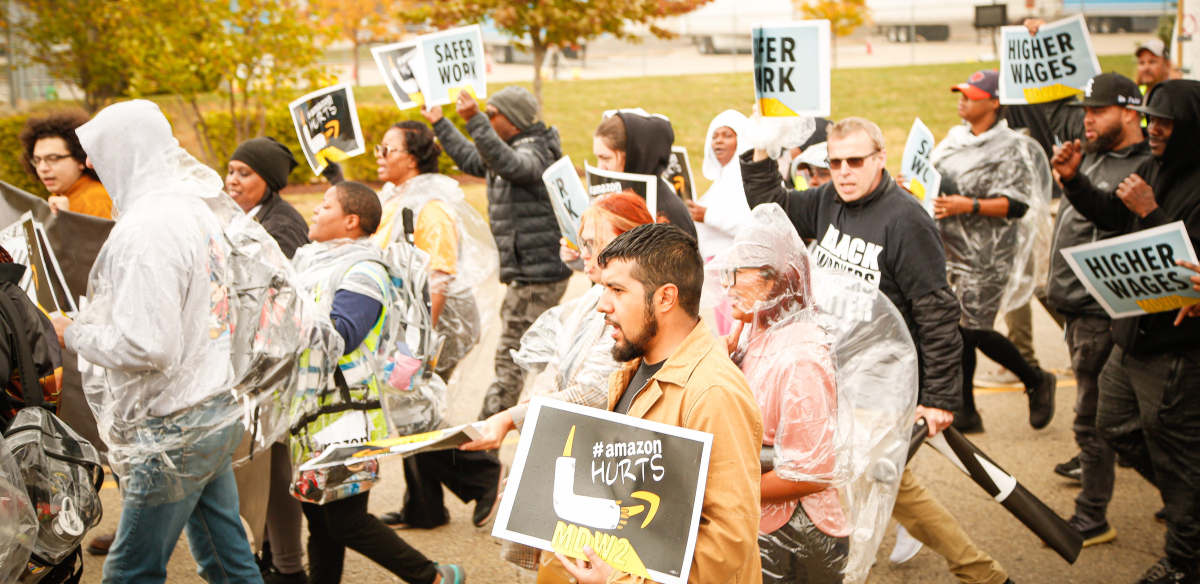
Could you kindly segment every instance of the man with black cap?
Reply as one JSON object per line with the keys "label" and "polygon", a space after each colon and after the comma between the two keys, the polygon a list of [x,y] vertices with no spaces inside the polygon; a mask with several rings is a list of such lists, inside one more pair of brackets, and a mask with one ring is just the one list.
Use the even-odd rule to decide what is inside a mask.
{"label": "man with black cap", "polygon": [[230,159],[225,180],[225,190],[245,212],[253,216],[276,241],[285,255],[290,259],[297,248],[309,243],[307,225],[303,217],[293,206],[282,199],[279,192],[287,186],[290,173],[298,164],[292,152],[284,145],[271,137],[260,137],[243,142],[234,152]]}
{"label": "man with black cap", "polygon": [[560,230],[541,174],[563,155],[557,129],[547,127],[537,119],[538,102],[530,92],[518,86],[509,86],[493,94],[482,113],[478,102],[467,92],[460,92],[455,109],[465,121],[474,143],[467,140],[450,121],[444,118],[440,107],[422,108],[422,113],[431,123],[440,143],[462,171],[470,175],[487,178],[489,223],[499,252],[501,282],[508,286],[501,309],[502,333],[495,357],[495,378],[487,392],[479,419],[484,420],[494,414],[515,406],[523,387],[524,373],[512,360],[510,351],[519,349],[521,337],[543,311],[558,304],[565,292],[571,271],[559,257]]}
{"label": "man with black cap", "polygon": [[[1112,497],[1115,474],[1115,456],[1111,448],[1097,435],[1096,424],[1099,375],[1112,349],[1111,319],[1076,276],[1060,252],[1064,249],[1119,235],[1120,230],[1102,230],[1073,208],[1068,198],[1061,201],[1053,232],[1054,236],[1046,293],[1048,305],[1066,317],[1066,339],[1077,384],[1074,429],[1080,453],[1076,461],[1082,488],[1076,499],[1076,510],[1069,523],[1084,536],[1084,547],[1114,540],[1117,532],[1106,521],[1107,506]],[[1142,97],[1134,81],[1116,73],[1104,73],[1090,80],[1084,89],[1084,99],[1071,104],[1084,110],[1085,141],[1073,143],[1084,151],[1080,168],[1060,170],[1060,179],[1067,183],[1080,172],[1099,189],[1109,191],[1153,158],[1150,149],[1142,134],[1139,113],[1126,107],[1141,105]],[[1070,462],[1059,466],[1066,468],[1069,473]]]}
{"label": "man with black cap", "polygon": [[[1166,556],[1144,574],[1138,584],[1200,583],[1200,425],[1200,318],[1180,318],[1174,313],[1158,313],[1113,320],[1114,347],[1100,375],[1096,425],[1099,432],[1120,458],[1159,488],[1164,504],[1163,514],[1167,525]],[[1099,188],[1079,169],[1083,159],[1080,145],[1073,142],[1057,148],[1052,164],[1063,177],[1063,190],[1074,208],[1101,229],[1130,233],[1183,221],[1194,246],[1200,246],[1200,134],[1192,131],[1200,122],[1200,82],[1192,80],[1169,80],[1156,84],[1147,97],[1147,104],[1126,106],[1148,116],[1149,147],[1154,156],[1116,186],[1115,192]]]}

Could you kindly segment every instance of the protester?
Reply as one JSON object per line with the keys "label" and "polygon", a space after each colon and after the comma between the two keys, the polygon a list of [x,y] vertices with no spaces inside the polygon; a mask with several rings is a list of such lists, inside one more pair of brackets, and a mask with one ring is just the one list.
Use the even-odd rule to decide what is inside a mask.
{"label": "protester", "polygon": [[811,188],[817,188],[831,180],[831,173],[829,169],[827,143],[821,142],[810,147],[793,159],[791,173],[793,186],[797,190],[805,190]]}
{"label": "protester", "polygon": [[111,220],[112,201],[109,194],[98,179],[94,170],[86,166],[86,155],[75,132],[77,128],[88,121],[87,115],[80,111],[59,111],[46,116],[29,118],[18,136],[23,148],[21,163],[30,176],[39,179],[51,195],[48,200],[53,211],[66,210]]}
{"label": "protester", "polygon": [[26,405],[24,390],[21,385],[19,349],[13,344],[23,337],[29,343],[32,359],[37,368],[36,374],[43,397],[43,407],[57,414],[59,409],[62,383],[62,362],[60,348],[54,326],[46,315],[20,287],[20,282],[28,268],[15,262],[5,248],[0,247],[0,293],[4,293],[21,314],[25,330],[23,335],[18,335],[11,322],[0,317],[0,356],[0,379],[5,380],[4,389],[0,394],[0,435],[6,430],[18,411]]}
{"label": "protester", "polygon": [[671,123],[666,117],[659,114],[649,114],[639,108],[607,112],[595,131],[593,139],[593,153],[597,158],[597,167],[602,170],[660,177],[657,189],[657,221],[664,221],[678,225],[689,235],[697,237],[697,229],[687,207],[667,181],[661,178],[668,165],[675,136]]}
{"label": "protester", "polygon": [[963,339],[963,409],[955,415],[955,428],[968,433],[984,431],[975,405],[973,387],[977,349],[1021,378],[1029,401],[1031,426],[1041,430],[1053,419],[1056,378],[1051,372],[1029,366],[1011,341],[991,328],[999,312],[1025,304],[1032,295],[1034,282],[1028,267],[1034,260],[1036,246],[1047,223],[1051,175],[1046,159],[1035,141],[1010,129],[999,114],[998,71],[988,70],[974,72],[966,83],[955,85],[951,90],[959,93],[958,112],[964,123],[953,128],[932,152],[931,162],[942,175],[944,183],[957,188],[955,193],[934,199],[935,215],[945,248],[949,280],[963,307],[960,329]]}
{"label": "protester", "polygon": [[[834,337],[819,324],[807,250],[778,205],[759,205],[728,248],[706,266],[708,274],[716,273],[722,293],[732,305],[732,316],[739,321],[728,341],[730,353],[740,366],[760,408],[764,425],[764,448],[773,448],[772,469],[760,475],[762,508],[758,538],[765,582],[841,583],[849,558],[850,525],[836,489],[839,440],[847,443],[854,431],[839,427],[839,387],[833,352]],[[742,326],[749,326],[748,335],[742,335]]]}
{"label": "protester", "polygon": [[[1182,318],[1176,326],[1177,316],[1169,312],[1113,320],[1113,348],[1100,375],[1096,425],[1100,434],[1122,461],[1129,464],[1160,490],[1164,504],[1163,515],[1167,524],[1166,556],[1144,573],[1139,583],[1189,582],[1200,579],[1200,520],[1195,494],[1200,491],[1200,434],[1193,421],[1200,406],[1200,318]],[[1148,116],[1149,147],[1154,156],[1116,186],[1115,192],[1098,189],[1080,168],[1083,159],[1082,144],[1073,141],[1057,149],[1052,166],[1063,178],[1063,189],[1073,208],[1100,229],[1132,233],[1182,220],[1195,247],[1200,243],[1200,138],[1192,130],[1200,121],[1200,82],[1189,80],[1167,80],[1154,85],[1144,105],[1127,107]]]}
{"label": "protester", "polygon": [[[925,418],[933,435],[949,426],[962,402],[961,358],[962,342],[957,325],[962,313],[959,303],[947,282],[943,248],[935,225],[914,197],[900,188],[885,169],[886,151],[882,133],[876,124],[861,118],[845,118],[828,129],[829,164],[833,180],[815,189],[789,192],[780,183],[774,161],[768,158],[766,151],[757,149],[741,157],[743,179],[750,208],[767,203],[777,203],[785,210],[801,238],[818,240],[812,251],[819,266],[851,273],[874,285],[889,298],[903,316],[919,353],[922,371],[917,416]],[[952,515],[933,498],[910,470],[905,468],[893,515],[913,536],[945,557],[952,571],[962,582],[1000,584],[1008,578],[998,563],[975,546]]]}
{"label": "protester", "polygon": [[[762,418],[744,377],[698,316],[703,280],[703,262],[694,239],[676,225],[641,225],[611,240],[596,260],[605,289],[597,307],[613,330],[613,358],[626,363],[609,378],[608,409],[617,413],[713,434],[708,475],[688,582],[762,582],[756,536],[760,506],[758,453],[762,444]],[[639,578],[615,570],[586,546],[582,549],[590,562],[572,561],[560,554],[555,555],[580,584],[635,582]]]}
{"label": "protester", "polygon": [[[1074,468],[1082,485],[1070,524],[1084,535],[1084,546],[1112,541],[1117,535],[1106,519],[1107,506],[1112,497],[1115,477],[1115,456],[1110,446],[1098,436],[1096,425],[1099,375],[1112,350],[1111,319],[1078,278],[1061,253],[1063,249],[1119,235],[1121,230],[1102,230],[1073,208],[1068,198],[1062,198],[1055,223],[1049,277],[1046,287],[1048,304],[1066,317],[1066,341],[1076,382],[1077,394],[1073,427],[1080,454],[1072,460],[1056,467],[1056,473],[1069,474]],[[1066,183],[1080,171],[1101,190],[1109,191],[1152,158],[1149,144],[1143,139],[1138,112],[1127,109],[1125,105],[1140,105],[1142,97],[1134,81],[1116,73],[1104,73],[1090,81],[1078,106],[1085,111],[1086,142],[1082,143],[1085,154],[1078,169],[1060,169],[1060,179]]]}
{"label": "protester", "polygon": [[[379,400],[379,381],[364,365],[379,342],[392,290],[379,247],[368,239],[379,229],[382,210],[377,194],[365,184],[346,181],[327,189],[321,204],[316,207],[308,236],[315,242],[298,251],[295,262],[301,279],[317,302],[335,285],[330,317],[345,342],[345,354],[337,361],[347,396],[363,392]],[[336,583],[341,581],[346,547],[357,551],[404,580],[414,584],[460,583],[466,580],[462,568],[455,565],[438,566],[398,537],[395,532],[367,511],[370,492],[365,491],[320,504],[305,501],[301,503],[309,526],[308,548],[310,584]],[[355,262],[337,283],[330,281],[343,259],[359,252],[367,252],[379,259]],[[345,413],[357,413],[356,408],[330,414],[329,425]],[[353,372],[366,370],[365,377]]]}
{"label": "protester", "polygon": [[[740,165],[736,157],[748,149],[747,145],[738,144],[738,136],[746,121],[745,116],[735,110],[726,110],[714,118],[708,128],[705,145],[705,156],[702,168],[703,175],[714,183],[697,202],[686,201],[696,228],[701,255],[708,261],[728,248],[744,220],[749,218],[750,210],[746,202],[740,172]],[[715,322],[718,334],[728,334],[731,324],[729,303],[720,303],[715,308]]]}
{"label": "protester", "polygon": [[541,175],[548,167],[562,156],[558,132],[537,120],[538,105],[535,97],[522,87],[509,86],[488,97],[485,115],[481,116],[478,102],[467,92],[460,92],[455,109],[465,120],[474,143],[468,141],[449,120],[444,118],[440,107],[422,108],[422,113],[431,123],[441,145],[464,173],[488,178],[488,216],[500,256],[500,281],[508,286],[501,308],[502,332],[495,359],[495,378],[487,391],[479,419],[483,420],[515,405],[523,388],[523,372],[512,360],[510,352],[519,348],[520,338],[539,315],[559,302],[565,292],[571,271],[558,257],[559,226]]}
{"label": "protester", "polygon": [[1148,96],[1149,92],[1158,84],[1169,79],[1171,74],[1171,63],[1169,47],[1160,39],[1154,38],[1139,44],[1134,54],[1137,59],[1136,79],[1142,94]]}
{"label": "protester", "polygon": [[120,217],[99,254],[89,280],[89,303],[64,331],[66,345],[92,366],[83,374],[87,395],[108,450],[108,462],[121,481],[122,517],[104,568],[104,582],[162,582],[167,578],[166,565],[184,529],[201,574],[211,579],[262,582],[238,514],[237,492],[230,457],[242,437],[242,407],[230,394],[233,378],[226,247],[219,220],[206,203],[224,196],[220,177],[181,149],[157,104],[136,100],[112,105],[77,130],[79,140]]}
{"label": "protester", "polygon": [[[495,245],[482,218],[468,205],[457,181],[439,173],[438,160],[442,151],[427,125],[414,121],[404,121],[391,126],[375,150],[379,179],[387,181],[380,195],[383,210],[379,230],[371,237],[382,249],[408,236],[403,220],[405,209],[413,213],[412,245],[430,255],[430,303],[433,327],[444,341],[434,372],[448,381],[462,358],[477,344],[482,327],[474,289],[494,274],[498,260]],[[443,502],[443,484],[464,502],[476,501],[475,525],[485,524],[493,513],[503,470],[500,461],[491,453],[457,453],[452,450],[438,450],[404,458],[406,489],[402,511],[386,513],[380,519],[391,527],[434,528],[449,521],[449,513]]]}
{"label": "protester", "polygon": [[279,245],[285,256],[291,259],[297,248],[308,243],[307,225],[300,213],[280,196],[280,191],[287,186],[290,173],[298,164],[290,149],[271,137],[261,137],[248,140],[237,147],[229,160],[225,182],[226,191],[245,212],[255,218]]}

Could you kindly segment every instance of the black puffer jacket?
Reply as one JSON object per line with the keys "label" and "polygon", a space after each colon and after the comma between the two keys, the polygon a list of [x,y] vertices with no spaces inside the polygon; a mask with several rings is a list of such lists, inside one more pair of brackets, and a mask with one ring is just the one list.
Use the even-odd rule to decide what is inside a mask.
{"label": "black puffer jacket", "polygon": [[666,217],[667,221],[680,227],[693,238],[697,238],[697,232],[689,210],[667,181],[661,178],[669,163],[674,136],[673,126],[665,117],[640,115],[634,112],[618,112],[626,127],[626,158],[623,172],[634,174],[651,175],[660,177],[657,189],[657,215]]}
{"label": "black puffer jacket", "polygon": [[536,122],[506,142],[496,134],[485,115],[476,115],[466,125],[474,143],[468,141],[448,119],[443,118],[433,126],[439,141],[447,153],[464,173],[487,178],[488,213],[490,225],[499,253],[501,282],[557,282],[569,277],[572,271],[559,259],[560,230],[541,173],[562,156],[561,145],[557,130]]}

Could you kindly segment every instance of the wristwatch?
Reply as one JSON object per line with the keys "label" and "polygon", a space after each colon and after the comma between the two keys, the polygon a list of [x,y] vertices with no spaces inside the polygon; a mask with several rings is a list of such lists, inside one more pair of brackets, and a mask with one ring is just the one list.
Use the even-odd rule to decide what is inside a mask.
{"label": "wristwatch", "polygon": [[973,204],[971,214],[977,215],[980,210],[980,203],[978,198],[972,198]]}

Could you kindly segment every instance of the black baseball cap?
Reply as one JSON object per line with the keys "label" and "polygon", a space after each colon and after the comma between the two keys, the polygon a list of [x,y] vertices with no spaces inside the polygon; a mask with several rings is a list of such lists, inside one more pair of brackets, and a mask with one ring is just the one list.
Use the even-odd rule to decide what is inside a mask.
{"label": "black baseball cap", "polygon": [[1109,72],[1098,75],[1089,80],[1084,89],[1084,96],[1082,100],[1069,103],[1068,105],[1078,107],[1103,107],[1116,105],[1125,106],[1139,106],[1144,102],[1136,82],[1118,73]]}
{"label": "black baseball cap", "polygon": [[973,73],[969,78],[967,82],[954,85],[950,90],[954,92],[960,92],[967,96],[968,99],[975,100],[994,98],[998,96],[999,73],[995,70],[981,70]]}
{"label": "black baseball cap", "polygon": [[1169,98],[1165,92],[1156,90],[1151,92],[1146,105],[1142,106],[1128,106],[1128,108],[1152,117],[1174,120],[1173,110]]}

